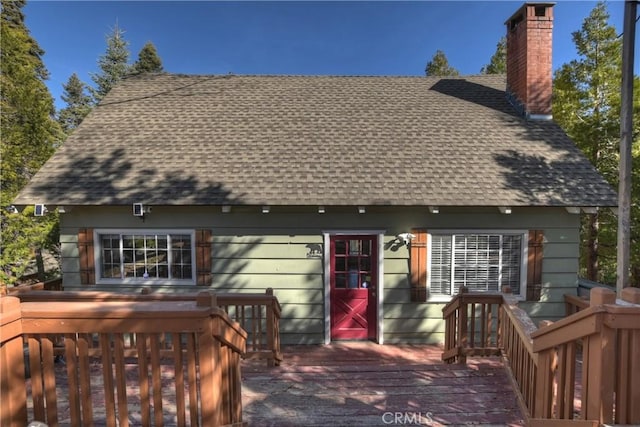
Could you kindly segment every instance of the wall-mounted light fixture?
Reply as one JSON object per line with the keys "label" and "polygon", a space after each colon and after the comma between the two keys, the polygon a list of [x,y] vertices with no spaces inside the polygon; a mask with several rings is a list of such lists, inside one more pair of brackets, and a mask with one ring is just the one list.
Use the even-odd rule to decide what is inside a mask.
{"label": "wall-mounted light fixture", "polygon": [[327,211],[325,211],[325,207],[323,206],[318,206],[318,212],[319,214],[323,214]]}
{"label": "wall-mounted light fixture", "polygon": [[396,239],[401,242],[405,245],[408,246],[412,240],[416,237],[414,234],[410,233],[406,232],[408,233],[401,233],[396,236]]}
{"label": "wall-mounted light fixture", "polygon": [[429,212],[433,214],[438,214],[439,212],[439,207],[437,206],[429,206]]}
{"label": "wall-mounted light fixture", "polygon": [[268,214],[270,211],[270,207],[265,205],[266,206],[262,206],[262,213],[264,214]]}
{"label": "wall-mounted light fixture", "polygon": [[143,217],[145,213],[144,207],[143,203],[133,203],[132,207],[133,215],[134,216],[139,217]]}
{"label": "wall-mounted light fixture", "polygon": [[145,215],[151,213],[152,209],[150,206],[146,206],[145,207],[143,203],[133,203],[132,207],[133,215],[133,216],[138,217],[143,221],[145,220]]}
{"label": "wall-mounted light fixture", "polygon": [[230,213],[231,211],[231,206],[227,205],[223,205],[221,208],[222,213]]}
{"label": "wall-mounted light fixture", "polygon": [[366,208],[363,206],[359,206],[358,209],[358,213],[361,214],[365,214],[366,212]]}
{"label": "wall-mounted light fixture", "polygon": [[511,207],[499,207],[499,211],[503,214],[511,214],[512,212],[512,211]]}
{"label": "wall-mounted light fixture", "polygon": [[44,216],[48,211],[45,205],[43,204],[36,204],[34,207],[34,216]]}

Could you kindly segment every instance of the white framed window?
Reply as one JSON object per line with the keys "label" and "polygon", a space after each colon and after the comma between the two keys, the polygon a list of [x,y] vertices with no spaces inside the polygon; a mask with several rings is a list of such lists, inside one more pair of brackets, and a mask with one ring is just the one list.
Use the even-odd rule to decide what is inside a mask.
{"label": "white framed window", "polygon": [[195,230],[151,230],[129,229],[94,229],[96,278],[97,283],[112,284],[195,284],[196,273],[195,256]]}
{"label": "white framed window", "polygon": [[527,231],[454,231],[432,232],[429,236],[429,248],[427,260],[428,282],[430,299],[446,300],[459,292],[460,287],[465,286],[473,292],[499,291],[505,286],[509,286],[513,294],[519,296],[526,295],[527,241]]}

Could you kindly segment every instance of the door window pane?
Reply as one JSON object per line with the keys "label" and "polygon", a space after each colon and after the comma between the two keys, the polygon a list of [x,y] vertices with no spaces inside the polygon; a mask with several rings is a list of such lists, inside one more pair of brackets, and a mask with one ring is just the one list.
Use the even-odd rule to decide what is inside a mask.
{"label": "door window pane", "polygon": [[358,255],[361,253],[360,244],[361,240],[350,240],[349,243],[349,254],[352,255]]}
{"label": "door window pane", "polygon": [[362,245],[361,254],[364,255],[371,255],[371,241],[369,240],[364,240],[362,241]]}
{"label": "door window pane", "polygon": [[335,238],[333,241],[333,258],[332,273],[334,276],[334,286],[352,289],[368,287],[371,283],[371,279],[374,260],[370,259],[374,250],[373,239],[369,238],[354,238],[346,237],[343,239]]}
{"label": "door window pane", "polygon": [[349,288],[350,288],[354,289],[359,287],[359,273],[357,269],[351,269],[348,274],[348,282]]}

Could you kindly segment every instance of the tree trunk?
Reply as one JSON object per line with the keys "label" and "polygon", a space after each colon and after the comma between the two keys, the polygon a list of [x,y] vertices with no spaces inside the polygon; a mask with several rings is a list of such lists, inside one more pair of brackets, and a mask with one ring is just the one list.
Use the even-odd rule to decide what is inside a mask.
{"label": "tree trunk", "polygon": [[599,266],[598,262],[599,242],[598,234],[599,230],[599,223],[598,214],[592,214],[587,216],[587,246],[586,248],[587,252],[586,261],[587,279],[593,281],[598,281]]}
{"label": "tree trunk", "polygon": [[37,274],[38,280],[43,281],[44,281],[46,273],[44,263],[44,261],[41,248],[37,248],[35,252],[36,257]]}

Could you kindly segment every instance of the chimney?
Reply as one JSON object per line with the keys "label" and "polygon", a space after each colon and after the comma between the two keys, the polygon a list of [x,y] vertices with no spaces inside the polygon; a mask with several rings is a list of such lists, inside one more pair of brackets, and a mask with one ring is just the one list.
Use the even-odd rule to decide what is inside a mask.
{"label": "chimney", "polygon": [[552,82],[552,53],[553,3],[525,3],[513,16],[506,21],[507,31],[507,93],[513,105],[528,119],[551,120]]}

